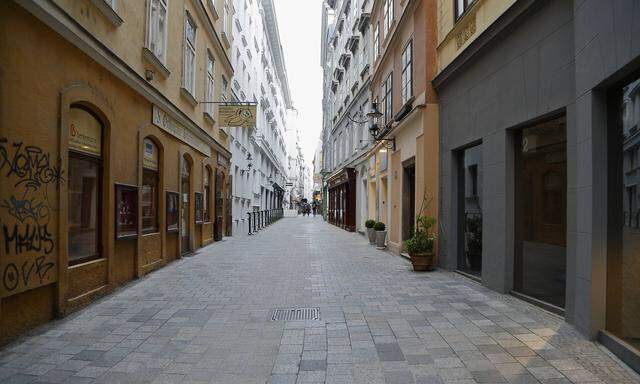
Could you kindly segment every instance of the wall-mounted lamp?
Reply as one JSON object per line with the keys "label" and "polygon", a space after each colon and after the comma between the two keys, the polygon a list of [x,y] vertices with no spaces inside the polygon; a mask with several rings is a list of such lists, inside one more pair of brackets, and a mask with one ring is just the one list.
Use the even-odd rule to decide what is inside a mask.
{"label": "wall-mounted lamp", "polygon": [[384,130],[381,130],[378,124],[379,120],[383,115],[378,109],[378,102],[373,102],[371,106],[371,110],[366,113],[366,119],[360,111],[359,116],[362,116],[362,120],[356,120],[353,116],[347,115],[347,117],[353,122],[359,124],[364,124],[368,122],[370,123],[369,132],[372,137],[374,142],[381,142],[385,143],[385,148],[395,150],[395,138],[388,139],[384,138]]}

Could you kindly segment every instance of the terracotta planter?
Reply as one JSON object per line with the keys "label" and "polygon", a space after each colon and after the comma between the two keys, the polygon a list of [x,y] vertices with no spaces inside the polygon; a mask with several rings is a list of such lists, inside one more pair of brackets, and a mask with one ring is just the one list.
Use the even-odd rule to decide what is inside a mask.
{"label": "terracotta planter", "polygon": [[385,244],[387,232],[386,230],[382,231],[374,231],[375,233],[375,243],[377,248],[379,249],[383,249],[386,247]]}
{"label": "terracotta planter", "polygon": [[433,262],[434,254],[431,252],[426,252],[422,253],[410,253],[410,259],[413,266],[414,271],[426,271],[430,270]]}
{"label": "terracotta planter", "polygon": [[366,228],[366,231],[368,238],[370,244],[375,244],[375,232],[373,228]]}

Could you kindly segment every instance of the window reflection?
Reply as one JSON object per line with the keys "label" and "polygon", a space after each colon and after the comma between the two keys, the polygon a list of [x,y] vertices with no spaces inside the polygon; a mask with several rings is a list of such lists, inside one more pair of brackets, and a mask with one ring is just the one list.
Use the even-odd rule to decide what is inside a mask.
{"label": "window reflection", "polygon": [[480,275],[482,270],[482,192],[482,148],[480,144],[466,149],[462,152],[460,162],[461,169],[459,171],[462,178],[460,187],[463,192],[463,196],[460,202],[460,210],[464,216],[462,218],[463,222],[462,250],[458,264],[458,268],[463,271],[476,275]]}
{"label": "window reflection", "polygon": [[640,348],[640,211],[640,198],[637,185],[640,181],[639,149],[640,145],[640,79],[636,79],[619,89],[618,98],[621,128],[610,130],[612,146],[610,151],[610,161],[620,170],[610,176],[610,190],[617,198],[609,199],[609,212],[610,222],[617,223],[610,227],[609,240],[610,247],[607,258],[607,329],[611,332],[636,348]]}

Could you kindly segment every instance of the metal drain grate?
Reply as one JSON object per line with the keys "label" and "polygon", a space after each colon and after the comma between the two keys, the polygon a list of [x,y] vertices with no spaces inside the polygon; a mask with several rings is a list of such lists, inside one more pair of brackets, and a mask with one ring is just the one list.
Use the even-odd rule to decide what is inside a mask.
{"label": "metal drain grate", "polygon": [[275,309],[272,314],[271,320],[274,321],[282,320],[286,321],[301,320],[319,320],[319,307],[312,308],[299,308],[279,309]]}

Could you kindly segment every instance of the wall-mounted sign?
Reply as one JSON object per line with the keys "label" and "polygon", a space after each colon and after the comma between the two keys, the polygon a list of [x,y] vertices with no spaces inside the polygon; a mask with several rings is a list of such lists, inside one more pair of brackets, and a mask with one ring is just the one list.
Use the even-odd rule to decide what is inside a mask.
{"label": "wall-mounted sign", "polygon": [[219,104],[218,109],[218,114],[221,127],[234,127],[251,128],[256,126],[256,121],[257,105],[227,104]]}
{"label": "wall-mounted sign", "polygon": [[160,128],[207,156],[211,157],[211,149],[208,144],[176,121],[164,111],[156,105],[153,105],[152,116],[152,123],[156,126]]}
{"label": "wall-mounted sign", "polygon": [[469,15],[470,17],[469,21],[464,25],[462,27],[456,35],[456,44],[458,50],[468,41],[470,37],[474,35],[476,31],[476,16],[474,13],[473,15]]}
{"label": "wall-mounted sign", "polygon": [[85,110],[81,108],[69,108],[69,149],[85,153],[96,156],[101,156],[101,138],[102,128],[99,121],[95,117]]}
{"label": "wall-mounted sign", "polygon": [[158,150],[155,144],[149,139],[145,137],[143,144],[143,167],[153,170],[158,171]]}

